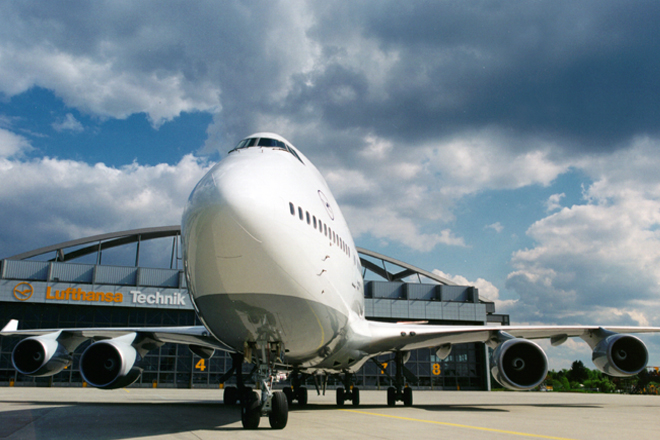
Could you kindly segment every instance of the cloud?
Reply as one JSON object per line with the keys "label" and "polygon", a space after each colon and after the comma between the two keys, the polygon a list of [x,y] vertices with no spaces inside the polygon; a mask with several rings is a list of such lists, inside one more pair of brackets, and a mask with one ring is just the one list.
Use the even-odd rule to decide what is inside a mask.
{"label": "cloud", "polygon": [[[184,112],[204,111],[216,114],[215,127],[210,127],[207,148],[219,148],[256,129],[263,117],[302,122],[322,122],[328,130],[363,130],[382,138],[416,143],[492,126],[529,136],[545,136],[564,140],[562,153],[570,155],[587,150],[615,149],[637,133],[657,134],[659,86],[655,80],[659,64],[658,46],[651,44],[660,9],[654,1],[642,1],[626,7],[624,14],[618,1],[589,1],[570,8],[551,2],[458,5],[442,3],[417,3],[406,5],[390,1],[371,3],[331,2],[325,5],[300,0],[287,2],[223,3],[140,2],[136,3],[97,2],[93,5],[78,4],[76,11],[46,2],[4,4],[0,16],[0,92],[12,97],[36,86],[51,89],[70,106],[103,117],[124,118],[135,113],[146,113],[156,127]],[[257,32],[244,32],[256,23],[269,23]]]}
{"label": "cloud", "polygon": [[90,165],[83,162],[45,158],[28,161],[1,159],[0,165],[3,181],[0,191],[0,221],[5,232],[0,236],[0,245],[6,257],[49,244],[97,234],[143,227],[178,224],[186,199],[196,183],[209,168],[211,164],[187,154],[175,165],[160,164],[155,166],[143,166],[135,163],[119,168],[109,167],[101,163]]}
{"label": "cloud", "polygon": [[[300,78],[299,95],[318,101],[317,109],[335,128],[368,127],[380,136],[411,140],[427,139],[463,131],[470,127],[495,125],[526,134],[543,134],[568,140],[572,151],[576,142],[589,149],[616,149],[618,142],[640,131],[657,132],[655,100],[660,89],[655,80],[657,69],[657,47],[648,45],[660,10],[653,2],[640,3],[622,15],[618,2],[587,2],[574,9],[551,2],[484,4],[466,6],[443,3],[419,3],[404,5],[397,2],[379,2],[378,9],[359,3],[334,2],[332,7],[315,7],[317,19],[308,33],[323,49],[326,56],[311,73]],[[359,99],[341,106],[330,98],[331,85],[352,88]],[[366,55],[360,51],[364,47],[371,49]]]}
{"label": "cloud", "polygon": [[504,227],[500,222],[496,222],[496,223],[489,225],[488,225],[484,228],[489,229],[491,229],[498,233],[500,233],[503,231]]}
{"label": "cloud", "polygon": [[585,191],[585,203],[565,208],[534,223],[526,232],[535,242],[534,247],[515,252],[511,260],[515,270],[508,275],[507,287],[520,295],[520,308],[516,311],[520,319],[562,323],[578,321],[584,323],[603,322],[625,325],[660,325],[660,178],[654,171],[660,164],[657,153],[660,141],[644,138],[636,141],[629,148],[592,160],[584,169],[594,181]]}
{"label": "cloud", "polygon": [[473,286],[478,288],[480,297],[485,298],[491,301],[495,302],[497,311],[501,314],[500,307],[504,307],[511,301],[504,301],[500,299],[500,291],[494,284],[482,278],[479,278],[475,281],[470,281],[462,275],[454,275],[448,274],[435,268],[432,272],[437,275],[462,286]]}
{"label": "cloud", "polygon": [[5,159],[11,158],[15,156],[19,156],[26,152],[31,151],[32,147],[29,140],[8,130],[0,128],[0,171],[5,165],[1,162]]}
{"label": "cloud", "polygon": [[550,196],[546,202],[546,210],[547,212],[551,212],[560,209],[562,207],[560,203],[561,199],[565,197],[565,193],[560,193],[562,194],[554,194]]}
{"label": "cloud", "polygon": [[[453,232],[454,210],[458,202],[466,197],[486,191],[514,189],[532,185],[548,186],[574,163],[552,157],[553,144],[541,139],[530,137],[523,140],[509,132],[493,128],[483,130],[462,133],[432,142],[401,146],[390,140],[367,133],[352,132],[336,139],[338,144],[351,146],[350,151],[334,150],[309,153],[315,163],[320,163],[322,172],[344,211],[350,226],[357,237],[366,234],[403,244],[412,249],[430,251],[437,245],[468,246],[464,239]],[[529,152],[514,146],[523,142],[535,146],[536,150]],[[492,228],[499,232],[503,226],[496,224]],[[300,137],[304,139],[308,136],[302,128]],[[346,159],[336,158],[342,154]]]}
{"label": "cloud", "polygon": [[84,127],[71,113],[67,113],[64,120],[60,122],[53,123],[52,126],[57,132],[61,132],[67,130],[74,132],[80,132],[84,131]]}

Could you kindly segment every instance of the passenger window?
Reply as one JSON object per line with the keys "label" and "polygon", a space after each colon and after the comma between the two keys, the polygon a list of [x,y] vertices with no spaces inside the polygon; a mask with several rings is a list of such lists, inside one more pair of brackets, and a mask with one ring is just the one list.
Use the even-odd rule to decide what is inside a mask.
{"label": "passenger window", "polygon": [[306,212],[306,219],[308,224],[311,224],[311,221],[309,212]]}
{"label": "passenger window", "polygon": [[289,204],[291,216],[292,215],[296,216],[295,215],[295,208],[293,204],[293,203],[290,202]]}
{"label": "passenger window", "polygon": [[315,216],[313,216],[313,226],[316,230],[317,226],[317,220]]}
{"label": "passenger window", "polygon": [[303,220],[303,212],[301,207],[298,207],[298,211],[300,220]]}
{"label": "passenger window", "polygon": [[328,234],[328,229],[326,224],[323,225],[324,234],[327,238]]}

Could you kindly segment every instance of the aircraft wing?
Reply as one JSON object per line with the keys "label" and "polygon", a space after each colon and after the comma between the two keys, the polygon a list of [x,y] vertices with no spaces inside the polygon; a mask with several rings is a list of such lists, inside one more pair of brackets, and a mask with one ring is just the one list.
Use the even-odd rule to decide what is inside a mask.
{"label": "aircraft wing", "polygon": [[58,335],[57,340],[65,346],[70,340],[77,342],[76,346],[88,339],[98,340],[111,339],[135,334],[137,339],[159,345],[166,343],[175,343],[233,352],[235,351],[212,336],[204,326],[153,327],[92,328],[36,329],[17,330],[18,320],[11,320],[0,332],[0,336],[16,336],[20,337],[31,336]]}
{"label": "aircraft wing", "polygon": [[569,337],[580,337],[593,347],[595,343],[600,342],[605,335],[615,334],[642,333],[660,333],[660,327],[587,326],[448,326],[367,321],[369,328],[369,336],[364,340],[364,344],[360,349],[370,354],[381,353],[391,351],[405,351],[423,348],[436,348],[443,345],[477,342],[489,343],[496,346],[510,335],[515,338],[534,339],[550,339],[553,345],[558,345],[562,343]]}

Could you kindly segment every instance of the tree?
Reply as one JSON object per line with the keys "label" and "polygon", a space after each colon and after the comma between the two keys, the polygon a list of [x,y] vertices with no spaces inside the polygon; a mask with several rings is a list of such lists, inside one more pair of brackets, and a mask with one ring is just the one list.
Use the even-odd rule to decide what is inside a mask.
{"label": "tree", "polygon": [[581,361],[577,360],[572,363],[572,367],[568,372],[567,376],[570,382],[575,382],[582,383],[589,378],[589,371],[584,365]]}

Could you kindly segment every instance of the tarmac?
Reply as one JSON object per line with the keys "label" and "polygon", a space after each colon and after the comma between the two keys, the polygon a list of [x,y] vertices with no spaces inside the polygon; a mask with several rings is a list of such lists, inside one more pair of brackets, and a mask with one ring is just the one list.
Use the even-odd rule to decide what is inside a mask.
{"label": "tarmac", "polygon": [[221,438],[244,439],[330,439],[371,438],[401,440],[440,438],[468,439],[570,439],[577,440],[632,439],[639,440],[660,438],[660,396],[534,392],[414,391],[414,407],[387,407],[385,391],[361,391],[361,406],[336,407],[334,390],[318,397],[312,388],[309,393],[309,404],[302,408],[294,404],[290,407],[288,425],[282,430],[271,430],[267,417],[263,417],[258,431],[242,430],[240,419],[240,407],[222,404],[222,390],[194,389],[154,389],[132,388],[107,391],[89,388],[51,388],[1,387],[0,392],[0,439],[22,440],[35,439],[99,439],[104,440],[127,439],[216,439]]}

